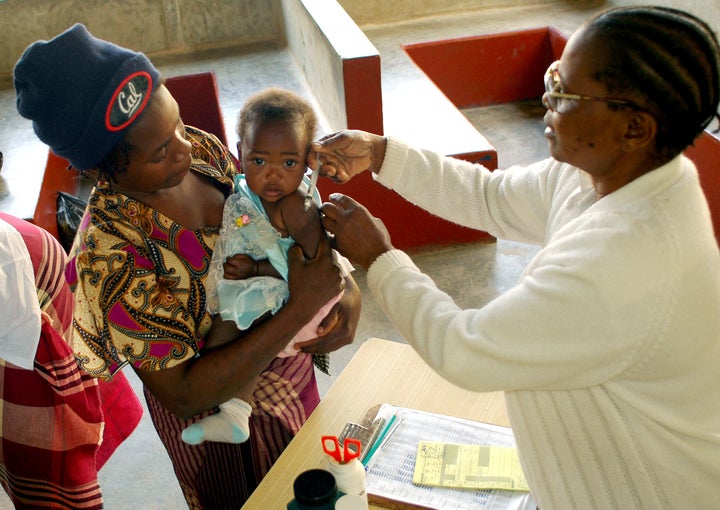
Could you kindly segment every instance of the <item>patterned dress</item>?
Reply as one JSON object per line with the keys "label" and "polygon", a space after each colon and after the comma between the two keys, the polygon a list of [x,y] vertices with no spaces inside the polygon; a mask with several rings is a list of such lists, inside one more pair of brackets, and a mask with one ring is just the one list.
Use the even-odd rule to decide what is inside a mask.
{"label": "patterned dress", "polygon": [[[203,338],[211,327],[211,317],[207,310],[206,280],[219,226],[191,231],[130,197],[114,192],[101,183],[90,194],[88,212],[79,230],[67,274],[74,288],[76,304],[74,327],[76,356],[83,367],[97,377],[109,379],[128,363],[141,370],[160,370],[172,367],[202,354]],[[162,407],[146,389],[145,395],[154,424],[169,454],[189,508],[239,508],[279,456],[319,401],[311,355],[301,354],[290,358],[276,358],[261,375],[253,395],[250,440],[240,445],[208,442],[192,446],[181,441],[181,432],[192,423],[217,410],[210,410],[189,420],[180,419]],[[228,196],[238,170],[234,157],[215,137],[188,126],[187,135],[192,144],[192,170],[208,178]]]}
{"label": "patterned dress", "polygon": [[63,275],[66,255],[60,244],[47,232],[25,221],[0,213],[0,220],[12,226],[21,236],[31,260],[38,300],[42,314],[40,336],[32,369],[23,369],[0,358],[0,483],[8,494],[16,509],[34,508],[95,509],[103,508],[103,500],[96,474],[116,448],[136,428],[142,414],[142,406],[124,376],[116,378],[111,382],[98,381],[79,369],[69,342],[73,309],[72,295]]}

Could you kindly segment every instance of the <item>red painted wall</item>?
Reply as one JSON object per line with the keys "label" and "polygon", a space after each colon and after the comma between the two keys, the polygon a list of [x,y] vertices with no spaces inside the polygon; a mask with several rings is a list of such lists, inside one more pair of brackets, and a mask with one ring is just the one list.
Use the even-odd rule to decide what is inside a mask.
{"label": "red painted wall", "polygon": [[68,169],[69,165],[68,161],[48,150],[48,157],[39,194],[38,201],[31,221],[47,231],[59,240],[59,235],[57,225],[57,202],[58,192],[62,191],[74,195],[78,193],[80,172],[73,169]]}
{"label": "red painted wall", "polygon": [[560,57],[567,38],[553,27],[541,28],[422,43],[403,45],[404,49],[413,60],[459,109],[511,102],[540,97],[544,90],[542,78],[549,64]]}
{"label": "red painted wall", "polygon": [[[557,30],[546,28],[406,45],[402,46],[413,60],[458,108],[514,101],[531,97],[539,97],[543,91],[542,76],[548,65],[560,55],[566,39]],[[333,192],[343,193],[356,199],[384,222],[396,247],[404,249],[478,241],[488,241],[494,239],[488,233],[461,227],[436,217],[406,201],[395,193],[374,182],[370,175],[361,175],[345,185],[337,185],[325,179],[318,184],[322,197],[326,197]],[[378,115],[371,109],[369,119],[366,110],[373,102],[367,100],[368,93],[354,87],[356,94],[346,94],[348,127],[382,133],[379,128],[373,129],[372,119]],[[484,150],[461,154],[448,154],[457,158],[480,163],[491,169],[497,168],[497,155],[495,150]],[[358,72],[357,62],[352,68],[346,61],[345,70],[346,87],[354,81],[348,78],[352,73],[359,78],[368,71]],[[533,79],[523,79],[524,75]],[[453,126],[443,126],[444,130]]]}
{"label": "red painted wall", "polygon": [[[322,197],[326,199],[334,191],[350,196],[368,208],[372,214],[380,218],[388,229],[395,247],[402,249],[410,249],[435,245],[447,245],[493,239],[488,233],[459,226],[434,216],[404,199],[394,192],[375,182],[369,173],[358,176],[346,184],[338,185],[327,179],[321,179],[318,183],[318,189]],[[346,111],[349,129],[359,129],[383,135],[382,98],[381,86],[380,55],[368,57],[344,60],[343,65]],[[493,169],[497,167],[497,153],[493,150],[456,155],[463,159],[482,162],[486,166]]]}
{"label": "red painted wall", "polygon": [[[438,41],[404,45],[405,50],[412,59],[459,109],[510,102],[539,97],[544,91],[542,77],[549,64],[561,56],[567,37],[552,27],[541,28]],[[720,243],[720,138],[706,131],[686,153],[697,165],[703,189],[708,200],[713,220],[716,238]]]}
{"label": "red painted wall", "polygon": [[[321,179],[318,183],[318,189],[322,197],[326,200],[330,193],[337,192],[351,197],[365,206],[375,216],[381,219],[387,228],[395,247],[401,249],[409,249],[432,246],[445,246],[454,244],[495,239],[487,233],[467,228],[448,222],[433,215],[407,201],[395,192],[375,182],[368,171],[354,178],[347,184],[340,185],[333,183],[327,179]],[[497,168],[497,158],[495,152],[491,154],[477,153],[459,155],[458,158],[480,163],[492,169]]]}
{"label": "red painted wall", "polygon": [[383,131],[383,124],[381,78],[380,55],[374,55],[362,58],[347,59],[343,61],[343,76],[348,127],[352,129],[359,129],[382,135]]}
{"label": "red painted wall", "polygon": [[697,166],[701,184],[709,205],[711,214],[713,221],[716,240],[720,243],[720,138],[716,135],[706,131],[696,140],[694,145],[686,150],[685,153]]}
{"label": "red painted wall", "polygon": [[165,84],[178,103],[183,121],[187,124],[198,127],[217,136],[223,144],[227,146],[227,140],[223,117],[220,107],[216,79],[214,73],[209,72],[183,75],[167,78]]}

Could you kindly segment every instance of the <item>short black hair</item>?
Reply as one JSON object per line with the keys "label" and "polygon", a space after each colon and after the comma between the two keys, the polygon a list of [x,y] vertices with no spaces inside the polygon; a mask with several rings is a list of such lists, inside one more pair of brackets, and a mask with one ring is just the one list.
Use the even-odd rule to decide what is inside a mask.
{"label": "short black hair", "polygon": [[705,22],[689,13],[671,8],[650,6],[611,9],[601,13],[589,21],[586,27],[588,36],[605,45],[606,53],[598,56],[598,65],[594,78],[605,85],[612,96],[633,97],[633,102],[643,105],[657,119],[656,156],[660,161],[670,160],[690,145],[717,115],[720,87],[720,53],[717,37]]}
{"label": "short black hair", "polygon": [[244,104],[238,116],[237,133],[241,142],[245,137],[247,129],[256,122],[280,120],[287,121],[299,126],[303,131],[305,140],[309,148],[317,128],[317,117],[310,103],[302,97],[292,91],[274,87],[269,87],[249,97]]}

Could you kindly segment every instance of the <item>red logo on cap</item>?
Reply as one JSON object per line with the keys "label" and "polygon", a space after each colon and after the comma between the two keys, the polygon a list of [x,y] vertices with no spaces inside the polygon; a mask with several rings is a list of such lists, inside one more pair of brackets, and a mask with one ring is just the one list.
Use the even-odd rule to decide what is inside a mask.
{"label": "red logo on cap", "polygon": [[106,128],[110,131],[115,132],[122,130],[132,123],[144,109],[149,99],[152,88],[152,78],[146,71],[139,71],[127,77],[119,86],[118,86],[111,99],[106,112],[105,121]]}

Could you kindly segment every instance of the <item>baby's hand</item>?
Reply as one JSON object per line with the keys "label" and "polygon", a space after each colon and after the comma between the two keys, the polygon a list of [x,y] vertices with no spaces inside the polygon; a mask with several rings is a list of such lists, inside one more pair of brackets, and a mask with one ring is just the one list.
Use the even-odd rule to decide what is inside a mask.
{"label": "baby's hand", "polygon": [[227,258],[223,265],[224,273],[224,278],[230,280],[236,280],[249,278],[258,275],[258,262],[249,256],[244,254],[236,254]]}

